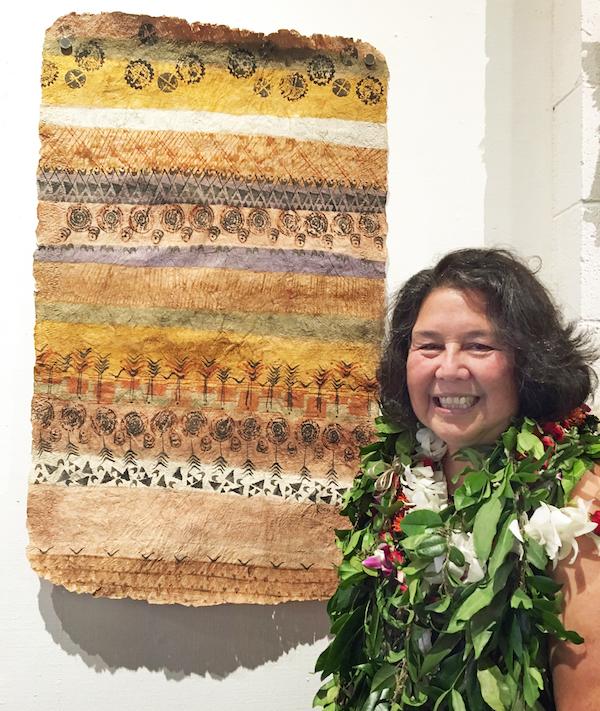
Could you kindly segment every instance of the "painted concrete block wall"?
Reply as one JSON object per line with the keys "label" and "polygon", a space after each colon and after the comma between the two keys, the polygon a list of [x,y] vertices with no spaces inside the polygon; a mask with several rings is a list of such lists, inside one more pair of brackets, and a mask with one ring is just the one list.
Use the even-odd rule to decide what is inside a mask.
{"label": "painted concrete block wall", "polygon": [[579,319],[581,312],[581,227],[582,219],[581,196],[581,164],[580,159],[582,135],[581,41],[581,0],[555,0],[553,4],[552,29],[552,113],[553,117],[552,140],[552,232],[546,248],[549,265],[547,283],[552,285],[554,293],[569,319]]}
{"label": "painted concrete block wall", "polygon": [[[487,176],[485,197],[484,238],[486,246],[510,246],[526,257],[544,253],[552,227],[552,172],[551,157],[552,139],[551,82],[552,40],[552,7],[546,0],[489,0],[486,4],[486,96],[485,136],[481,146]],[[544,258],[545,270],[550,267]]]}
{"label": "painted concrete block wall", "polygon": [[581,288],[582,318],[600,335],[600,7],[597,1],[582,0],[582,111],[583,115],[582,146],[582,206],[583,212],[581,254],[582,263]]}

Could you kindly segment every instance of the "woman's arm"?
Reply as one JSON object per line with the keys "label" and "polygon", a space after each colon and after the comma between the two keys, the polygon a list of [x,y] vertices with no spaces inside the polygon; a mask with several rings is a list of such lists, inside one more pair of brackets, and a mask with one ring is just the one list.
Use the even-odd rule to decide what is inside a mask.
{"label": "woman's arm", "polygon": [[[566,560],[560,561],[554,573],[557,582],[563,583],[563,624],[568,629],[573,629],[584,637],[584,643],[580,645],[561,642],[554,645],[550,655],[553,669],[554,693],[557,711],[596,711],[600,706],[600,561],[594,541],[587,535],[578,539],[580,551],[575,563],[569,564]],[[586,474],[576,488],[574,495],[593,502],[592,512],[600,507],[600,466]]]}

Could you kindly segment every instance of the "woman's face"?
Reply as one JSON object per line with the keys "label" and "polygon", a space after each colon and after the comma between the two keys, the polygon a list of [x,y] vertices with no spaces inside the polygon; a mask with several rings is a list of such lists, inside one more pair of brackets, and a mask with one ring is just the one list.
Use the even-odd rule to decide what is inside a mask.
{"label": "woman's face", "polygon": [[423,302],[413,329],[411,344],[407,361],[407,384],[412,407],[417,418],[447,443],[451,453],[462,447],[494,442],[518,412],[518,398],[514,372],[512,352],[500,343],[485,312],[485,301],[480,293],[441,287],[431,292]]}

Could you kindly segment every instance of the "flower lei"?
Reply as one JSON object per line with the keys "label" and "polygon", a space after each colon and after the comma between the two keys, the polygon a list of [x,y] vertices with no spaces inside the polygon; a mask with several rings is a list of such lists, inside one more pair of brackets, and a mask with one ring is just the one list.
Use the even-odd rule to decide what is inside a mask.
{"label": "flower lei", "polygon": [[513,423],[490,450],[463,449],[459,457],[469,462],[453,498],[449,500],[441,463],[447,447],[429,430],[423,428],[412,433],[378,417],[376,423],[379,440],[361,450],[361,471],[345,497],[342,513],[350,518],[353,528],[336,532],[343,559],[338,569],[339,586],[328,605],[334,639],[318,659],[316,669],[326,681],[313,702],[326,711],[397,711],[408,708],[463,711],[553,708],[551,680],[547,651],[547,635],[577,643],[584,641],[576,632],[565,630],[560,621],[561,600],[559,589],[547,570],[549,563],[578,553],[577,536],[600,534],[600,511],[590,516],[583,500],[566,506],[575,485],[600,457],[599,421],[584,404],[563,421],[539,424],[528,418]]}

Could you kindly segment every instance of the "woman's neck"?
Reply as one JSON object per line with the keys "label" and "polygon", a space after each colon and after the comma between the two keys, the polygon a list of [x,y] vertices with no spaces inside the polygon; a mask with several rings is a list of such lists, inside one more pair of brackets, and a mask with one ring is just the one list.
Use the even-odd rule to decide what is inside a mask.
{"label": "woman's neck", "polygon": [[453,477],[463,470],[468,463],[466,460],[454,458],[455,451],[448,450],[445,455],[442,461],[443,472],[447,483],[449,497],[453,495],[456,489],[460,487],[462,483],[462,477],[455,483],[452,481]]}

